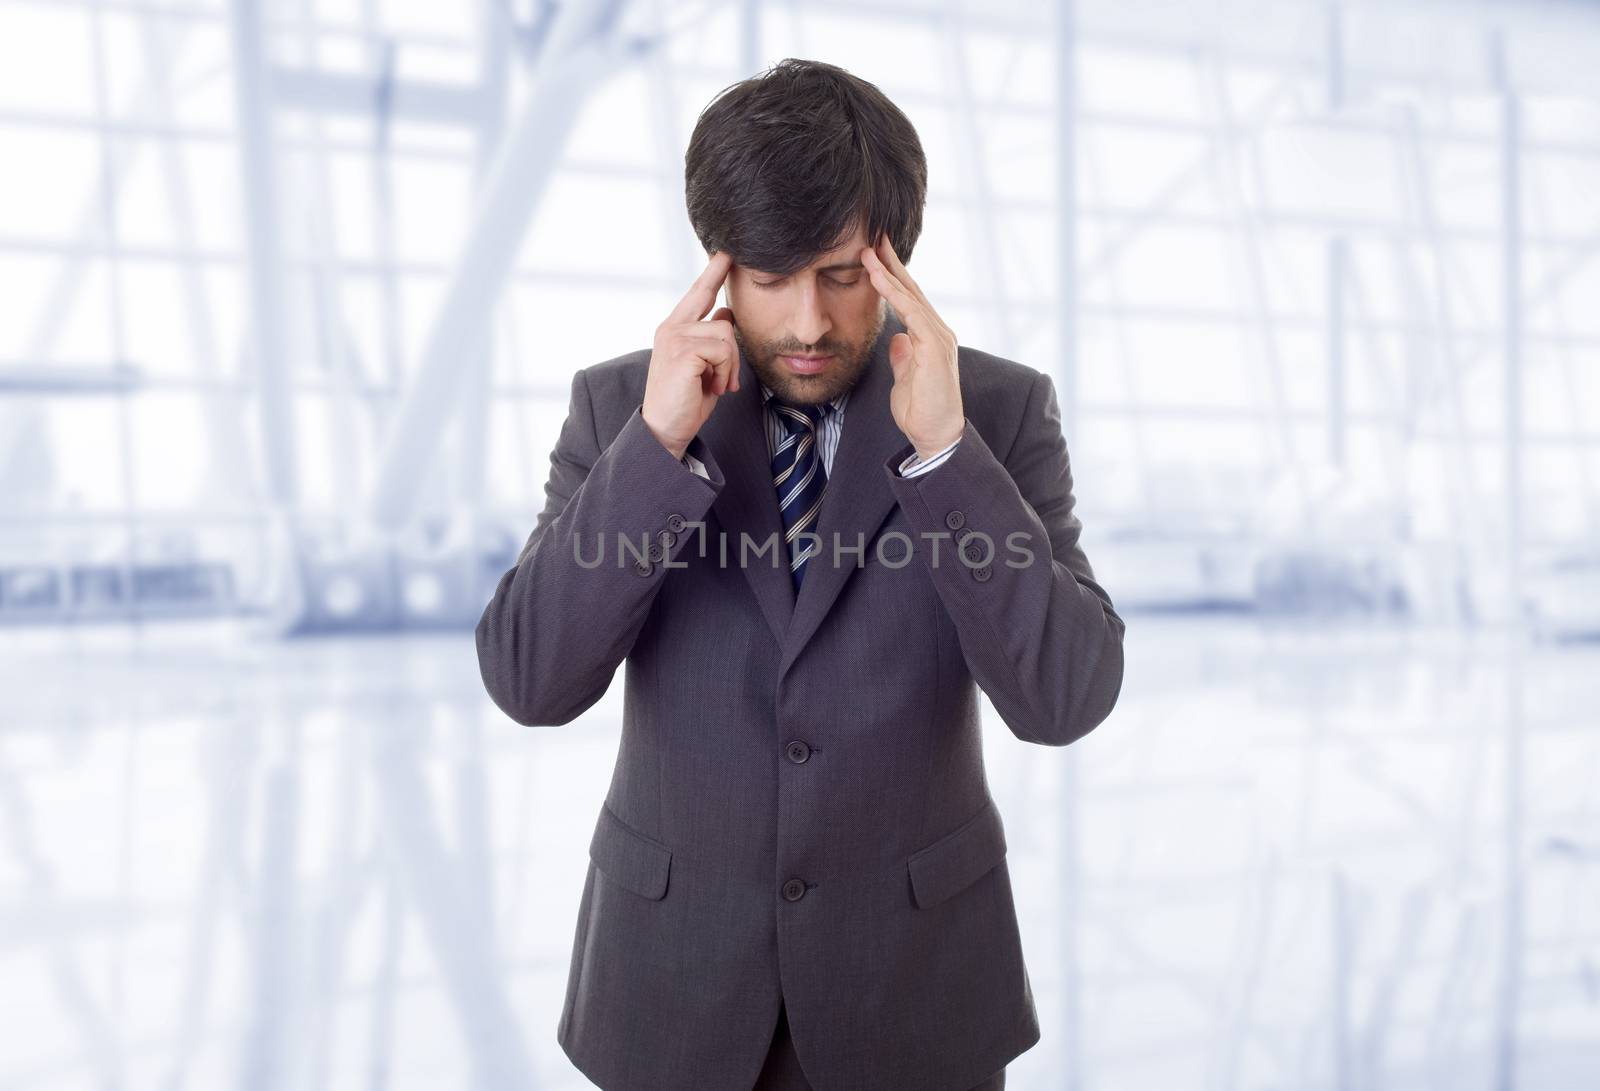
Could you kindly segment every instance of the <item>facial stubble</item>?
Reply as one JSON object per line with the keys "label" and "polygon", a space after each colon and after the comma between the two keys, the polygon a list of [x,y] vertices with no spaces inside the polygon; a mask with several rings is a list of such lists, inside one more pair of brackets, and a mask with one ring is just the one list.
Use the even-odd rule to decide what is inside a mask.
{"label": "facial stubble", "polygon": [[[824,340],[812,345],[801,346],[790,340],[781,339],[751,344],[735,321],[734,334],[741,353],[750,363],[757,377],[780,400],[793,405],[819,405],[832,400],[855,385],[865,373],[870,363],[872,349],[887,319],[887,308],[879,303],[873,328],[857,344],[845,345],[833,340]],[[780,359],[783,354],[814,355],[825,352],[836,358],[825,374],[812,376],[793,374]]]}

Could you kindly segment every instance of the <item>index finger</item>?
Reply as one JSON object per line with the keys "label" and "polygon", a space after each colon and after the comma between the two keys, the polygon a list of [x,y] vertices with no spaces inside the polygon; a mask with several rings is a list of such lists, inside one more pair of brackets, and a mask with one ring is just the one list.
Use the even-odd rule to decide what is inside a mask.
{"label": "index finger", "polygon": [[920,323],[920,314],[929,309],[925,300],[912,292],[894,273],[875,249],[865,248],[862,255],[870,254],[875,264],[863,263],[876,288],[895,308],[911,330]]}
{"label": "index finger", "polygon": [[926,306],[929,300],[918,283],[914,280],[894,249],[889,236],[885,233],[877,246],[873,248],[875,254],[909,293]]}
{"label": "index finger", "polygon": [[710,310],[715,301],[717,291],[725,280],[732,264],[732,256],[724,249],[712,256],[707,265],[668,317],[668,322],[681,323],[700,320]]}

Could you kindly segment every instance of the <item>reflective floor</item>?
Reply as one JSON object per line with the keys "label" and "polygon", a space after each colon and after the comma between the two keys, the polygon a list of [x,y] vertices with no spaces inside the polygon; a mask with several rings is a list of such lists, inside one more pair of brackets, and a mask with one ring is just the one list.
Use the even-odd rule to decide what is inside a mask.
{"label": "reflective floor", "polygon": [[[1266,624],[1251,618],[1130,616],[1122,702],[1106,725],[1065,751],[1020,744],[986,707],[988,775],[1002,810],[1043,1041],[1012,1064],[1007,1087],[1125,1089],[1595,1089],[1600,1074],[1600,648],[1508,645],[1496,636]],[[554,1041],[589,833],[616,756],[620,685],[577,723],[525,729],[502,717],[481,690],[470,633],[257,644],[229,626],[0,632],[0,1088],[587,1088]]]}

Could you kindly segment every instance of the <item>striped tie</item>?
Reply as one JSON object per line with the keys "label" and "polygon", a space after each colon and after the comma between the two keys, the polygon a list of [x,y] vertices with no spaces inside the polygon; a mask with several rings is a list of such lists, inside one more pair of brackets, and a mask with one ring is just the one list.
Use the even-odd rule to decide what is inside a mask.
{"label": "striped tie", "polygon": [[770,405],[788,433],[777,448],[772,460],[773,477],[786,534],[786,541],[795,589],[799,592],[808,557],[818,550],[815,542],[798,540],[801,533],[812,530],[816,522],[827,480],[818,448],[818,429],[824,417],[832,407],[830,402],[817,406],[792,406],[773,398]]}

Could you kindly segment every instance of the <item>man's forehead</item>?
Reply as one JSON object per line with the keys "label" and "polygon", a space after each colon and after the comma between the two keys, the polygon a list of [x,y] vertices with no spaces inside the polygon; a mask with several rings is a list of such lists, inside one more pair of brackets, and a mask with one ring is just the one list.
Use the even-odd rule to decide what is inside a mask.
{"label": "man's forehead", "polygon": [[[827,272],[861,268],[860,251],[868,245],[866,241],[863,229],[858,226],[851,238],[841,245],[820,255],[808,264],[795,271],[800,272],[811,270],[818,272]],[[770,270],[765,270],[749,265],[744,265],[748,270],[769,275],[779,275]]]}

